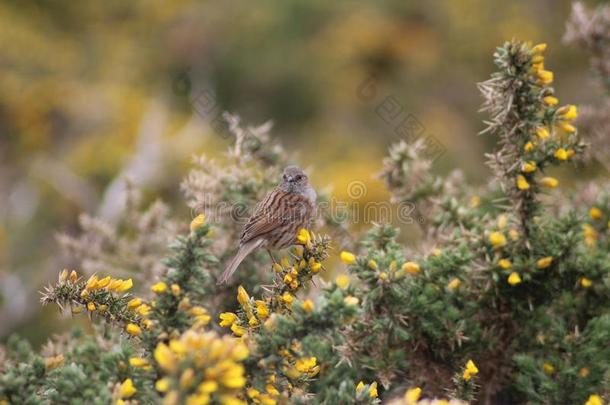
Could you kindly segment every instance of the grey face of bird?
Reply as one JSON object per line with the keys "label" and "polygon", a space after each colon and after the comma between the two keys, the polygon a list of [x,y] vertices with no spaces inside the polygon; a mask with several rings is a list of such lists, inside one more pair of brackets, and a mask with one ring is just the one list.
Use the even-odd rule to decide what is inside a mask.
{"label": "grey face of bird", "polygon": [[302,192],[305,188],[309,187],[309,183],[307,175],[297,166],[288,166],[284,170],[282,178],[282,187],[291,192]]}

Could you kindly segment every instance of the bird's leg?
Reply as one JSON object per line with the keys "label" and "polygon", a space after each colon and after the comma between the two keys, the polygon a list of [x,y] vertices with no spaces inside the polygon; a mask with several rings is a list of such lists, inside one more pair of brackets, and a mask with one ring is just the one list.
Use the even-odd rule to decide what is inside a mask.
{"label": "bird's leg", "polygon": [[269,255],[271,259],[273,264],[277,264],[277,263],[274,257],[269,249],[267,248],[266,250]]}

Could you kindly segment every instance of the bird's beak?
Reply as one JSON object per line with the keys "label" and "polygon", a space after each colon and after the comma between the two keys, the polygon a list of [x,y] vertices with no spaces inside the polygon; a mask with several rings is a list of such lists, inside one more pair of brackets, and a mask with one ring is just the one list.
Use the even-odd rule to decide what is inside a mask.
{"label": "bird's beak", "polygon": [[287,176],[286,178],[288,182],[293,182],[293,177],[291,176]]}

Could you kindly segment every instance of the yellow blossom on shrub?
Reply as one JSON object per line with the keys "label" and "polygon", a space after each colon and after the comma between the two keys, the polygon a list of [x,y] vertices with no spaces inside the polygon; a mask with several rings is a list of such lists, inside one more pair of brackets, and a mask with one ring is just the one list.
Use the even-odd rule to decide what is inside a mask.
{"label": "yellow blossom on shrub", "polygon": [[570,121],[572,121],[576,119],[578,115],[577,111],[577,107],[574,105],[567,105],[558,109],[557,112],[558,115],[562,116],[563,119]]}
{"label": "yellow blossom on shrub", "polygon": [[454,290],[458,288],[461,284],[461,280],[457,278],[454,278],[448,283],[447,288],[450,290]]}
{"label": "yellow blossom on shrub", "polygon": [[553,106],[557,105],[559,101],[556,97],[552,96],[547,96],[543,98],[543,102],[547,105],[549,106]]}
{"label": "yellow blossom on shrub", "polygon": [[547,375],[551,375],[555,373],[555,369],[553,365],[547,362],[546,361],[543,365],[543,369],[544,371]]}
{"label": "yellow blossom on shrub", "polygon": [[597,394],[593,394],[591,395],[590,395],[585,405],[604,405],[602,398],[598,395]]}
{"label": "yellow blossom on shrub", "polygon": [[549,138],[550,134],[548,128],[544,127],[538,127],[536,130],[536,134],[540,139],[544,140],[548,138]]}
{"label": "yellow blossom on shrub", "polygon": [[345,251],[343,251],[340,253],[340,257],[343,262],[348,265],[354,264],[356,260],[356,256],[353,253]]}
{"label": "yellow blossom on shrub", "polygon": [[141,329],[138,325],[131,323],[130,323],[126,325],[126,332],[133,336],[139,336],[141,333]]}
{"label": "yellow blossom on shrub", "polygon": [[243,306],[247,306],[249,304],[249,300],[250,298],[244,287],[240,285],[238,288],[238,292],[237,299],[239,303]]}
{"label": "yellow blossom on shrub", "polygon": [[540,180],[540,184],[546,187],[550,188],[554,188],[558,186],[558,180],[552,177],[545,177]]}
{"label": "yellow blossom on shrub", "polygon": [[346,289],[349,285],[350,281],[349,277],[346,275],[342,274],[342,275],[337,276],[335,281],[338,287],[342,289]]}
{"label": "yellow blossom on shrub", "polygon": [[128,378],[121,384],[119,394],[121,398],[129,398],[133,396],[137,391],[138,390],[134,387],[133,382],[130,378]]}
{"label": "yellow blossom on shrub", "polygon": [[476,375],[479,371],[475,364],[472,360],[468,360],[468,361],[464,370],[463,374],[463,378],[466,382],[470,380],[472,376]]}
{"label": "yellow blossom on shrub", "polygon": [[130,358],[129,359],[129,363],[132,367],[143,368],[149,366],[149,362],[146,359],[138,357],[132,357]]}
{"label": "yellow blossom on shrub", "polygon": [[269,310],[265,302],[261,300],[255,300],[257,315],[263,320],[267,318],[269,315]]}
{"label": "yellow blossom on shrub", "polygon": [[541,84],[546,85],[550,84],[553,82],[554,76],[552,71],[542,69],[536,72],[537,76],[540,81]]}
{"label": "yellow blossom on shrub", "polygon": [[554,257],[549,256],[538,260],[537,262],[537,266],[539,269],[543,269],[548,267],[552,264],[553,258]]}
{"label": "yellow blossom on shrub", "polygon": [[547,44],[545,43],[541,43],[532,47],[531,52],[534,54],[539,54],[545,51],[547,47]]}
{"label": "yellow blossom on shrub", "polygon": [[537,165],[536,167],[536,162],[532,161],[528,162],[526,162],[522,163],[521,170],[522,172],[529,173],[536,171]]}
{"label": "yellow blossom on shrub", "polygon": [[495,231],[497,232],[492,232],[489,236],[489,241],[495,249],[503,246],[506,245],[507,241],[505,235],[500,232]]}
{"label": "yellow blossom on shrub", "polygon": [[517,178],[517,186],[519,190],[526,190],[530,188],[530,185],[527,180],[523,175],[518,175]]}
{"label": "yellow blossom on shrub", "polygon": [[204,214],[200,214],[192,220],[190,224],[190,228],[191,232],[195,232],[202,227],[205,223],[205,219],[206,219]]}
{"label": "yellow blossom on shrub", "polygon": [[164,282],[158,282],[151,287],[151,289],[154,293],[159,294],[164,293],[167,289],[167,284]]}
{"label": "yellow blossom on shrub", "polygon": [[571,124],[564,122],[560,122],[559,125],[559,127],[563,130],[568,133],[572,133],[576,132],[576,127]]}
{"label": "yellow blossom on shrub", "polygon": [[512,266],[512,264],[510,260],[506,259],[500,259],[498,262],[499,265],[502,269],[507,270],[511,268]]}
{"label": "yellow blossom on shrub", "polygon": [[303,228],[299,230],[297,234],[297,238],[296,238],[299,243],[303,245],[307,245],[311,243],[311,236],[308,230]]}
{"label": "yellow blossom on shrub", "polygon": [[559,160],[560,160],[564,161],[568,159],[568,155],[566,150],[564,148],[560,148],[556,150],[553,156]]}
{"label": "yellow blossom on shrub", "polygon": [[360,300],[356,297],[352,296],[348,296],[344,298],[344,303],[349,306],[354,306],[358,305],[359,301]]}
{"label": "yellow blossom on shrub", "polygon": [[378,386],[377,382],[372,382],[369,389],[370,397],[372,398],[376,398],[378,395],[377,384]]}
{"label": "yellow blossom on shrub", "polygon": [[132,298],[127,304],[128,308],[130,309],[134,309],[138,307],[142,304],[142,300],[139,298]]}
{"label": "yellow blossom on shrub", "polygon": [[308,313],[312,312],[314,308],[314,304],[312,300],[308,299],[304,301],[302,307],[304,311]]}
{"label": "yellow blossom on shrub", "polygon": [[121,284],[116,289],[117,292],[125,292],[132,288],[133,286],[133,282],[131,278],[127,280],[122,280]]}
{"label": "yellow blossom on shrub", "polygon": [[524,150],[525,152],[529,152],[533,151],[534,147],[534,146],[532,142],[527,142],[524,146]]}
{"label": "yellow blossom on shrub", "polygon": [[411,388],[406,391],[404,396],[404,400],[406,403],[406,405],[416,405],[421,395],[422,391],[423,390],[419,387],[414,387],[416,388]]}
{"label": "yellow blossom on shrub", "polygon": [[592,285],[592,281],[589,279],[585,277],[584,277],[580,279],[580,283],[582,287],[587,288],[591,287]]}
{"label": "yellow blossom on shrub", "polygon": [[418,274],[421,270],[419,265],[415,262],[407,262],[402,265],[402,270],[410,274]]}
{"label": "yellow blossom on shrub", "polygon": [[92,302],[88,302],[87,304],[87,308],[89,312],[95,311],[96,307],[94,303]]}
{"label": "yellow blossom on shrub", "polygon": [[589,211],[589,215],[592,219],[597,221],[598,220],[602,219],[603,215],[603,213],[600,209],[596,207],[592,207]]}
{"label": "yellow blossom on shrub", "polygon": [[513,286],[518,284],[522,281],[520,276],[517,272],[513,272],[509,275],[508,279],[508,283]]}

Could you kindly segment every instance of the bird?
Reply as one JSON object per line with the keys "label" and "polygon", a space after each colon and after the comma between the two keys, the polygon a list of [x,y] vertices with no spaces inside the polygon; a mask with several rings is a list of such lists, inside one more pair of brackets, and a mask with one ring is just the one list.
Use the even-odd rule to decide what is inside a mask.
{"label": "bird", "polygon": [[241,232],[238,252],[228,264],[218,280],[218,284],[224,284],[229,280],[243,260],[256,249],[264,247],[275,262],[269,248],[280,250],[295,244],[297,233],[300,229],[308,227],[315,215],[316,208],[315,204],[317,196],[316,192],[310,184],[308,176],[298,166],[289,166],[284,169],[281,180],[275,189],[268,193],[264,199],[259,203]]}

